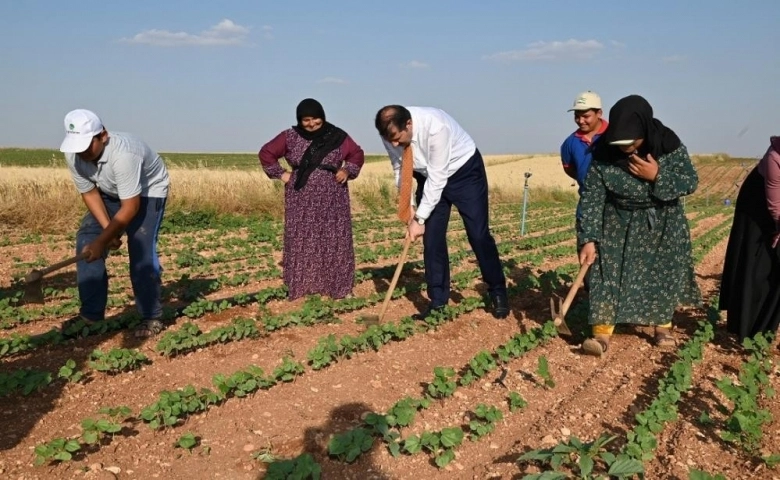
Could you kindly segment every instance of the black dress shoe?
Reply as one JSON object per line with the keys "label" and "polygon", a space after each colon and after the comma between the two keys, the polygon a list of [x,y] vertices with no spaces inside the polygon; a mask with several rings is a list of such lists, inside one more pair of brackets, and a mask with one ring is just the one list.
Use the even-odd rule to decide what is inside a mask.
{"label": "black dress shoe", "polygon": [[493,316],[498,319],[504,319],[509,315],[510,311],[507,296],[505,295],[497,295],[492,299],[493,305]]}
{"label": "black dress shoe", "polygon": [[434,307],[428,306],[426,310],[422,312],[414,314],[410,317],[414,320],[419,321],[423,321],[427,318],[438,312],[444,311],[445,306],[440,306]]}

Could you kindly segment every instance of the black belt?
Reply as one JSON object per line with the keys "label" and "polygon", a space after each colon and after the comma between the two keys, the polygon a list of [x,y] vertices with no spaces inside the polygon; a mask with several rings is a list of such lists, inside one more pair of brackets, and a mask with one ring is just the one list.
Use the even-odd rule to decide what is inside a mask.
{"label": "black belt", "polygon": [[[335,174],[337,173],[339,169],[337,167],[329,165],[318,165],[317,169],[329,171]],[[299,167],[295,166],[291,166],[293,172],[299,169]]]}

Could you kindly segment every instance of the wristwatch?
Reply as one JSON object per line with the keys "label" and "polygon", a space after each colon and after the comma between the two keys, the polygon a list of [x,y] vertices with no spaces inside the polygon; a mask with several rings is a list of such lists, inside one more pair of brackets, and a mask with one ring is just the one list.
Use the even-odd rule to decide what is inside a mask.
{"label": "wristwatch", "polygon": [[418,224],[423,225],[424,225],[425,221],[425,219],[421,218],[416,215],[415,214],[414,219]]}

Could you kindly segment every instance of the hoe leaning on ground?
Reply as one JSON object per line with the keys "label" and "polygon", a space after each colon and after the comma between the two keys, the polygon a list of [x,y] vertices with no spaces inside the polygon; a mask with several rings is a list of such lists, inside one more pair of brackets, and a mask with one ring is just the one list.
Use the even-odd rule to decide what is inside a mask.
{"label": "hoe leaning on ground", "polygon": [[367,326],[380,324],[384,316],[393,292],[405,262],[408,250],[411,243],[411,237],[407,233],[405,240],[404,247],[391,283],[387,292],[379,315],[366,315],[361,317],[360,321]]}

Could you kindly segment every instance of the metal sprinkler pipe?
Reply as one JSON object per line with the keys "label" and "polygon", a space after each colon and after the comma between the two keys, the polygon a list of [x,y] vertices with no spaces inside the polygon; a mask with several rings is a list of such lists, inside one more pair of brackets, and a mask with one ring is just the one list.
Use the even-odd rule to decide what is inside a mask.
{"label": "metal sprinkler pipe", "polygon": [[524,175],[525,179],[524,183],[523,200],[523,204],[521,226],[521,237],[525,235],[525,228],[527,208],[527,200],[528,196],[529,184],[528,186],[529,179],[533,174],[530,172],[525,172]]}

